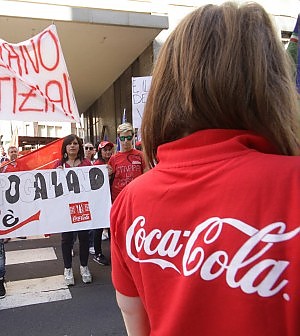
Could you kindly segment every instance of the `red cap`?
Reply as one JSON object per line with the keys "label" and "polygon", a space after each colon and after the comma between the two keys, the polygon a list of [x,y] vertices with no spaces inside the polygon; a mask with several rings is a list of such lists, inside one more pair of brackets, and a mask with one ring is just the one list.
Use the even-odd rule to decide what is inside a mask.
{"label": "red cap", "polygon": [[98,151],[99,150],[103,148],[108,145],[113,148],[114,146],[114,144],[108,141],[104,141],[100,142],[100,143],[98,147]]}

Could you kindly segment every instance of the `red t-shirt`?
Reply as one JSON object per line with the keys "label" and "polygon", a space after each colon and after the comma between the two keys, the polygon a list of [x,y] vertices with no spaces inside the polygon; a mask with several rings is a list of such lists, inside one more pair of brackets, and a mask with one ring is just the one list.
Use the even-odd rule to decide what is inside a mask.
{"label": "red t-shirt", "polygon": [[158,152],[159,162],[156,167],[129,184],[113,205],[111,213],[112,261],[112,277],[115,288],[124,295],[140,297],[148,314],[151,327],[151,335],[249,336],[293,336],[300,335],[300,190],[300,157],[277,155],[276,150],[261,137],[245,131],[217,130],[205,130],[159,147]]}
{"label": "red t-shirt", "polygon": [[127,185],[134,179],[139,176],[143,174],[145,167],[143,156],[141,152],[135,149],[131,149],[130,151],[124,152],[119,152],[111,157],[108,163],[112,168],[114,176],[111,189],[112,195],[112,201],[114,201],[118,195],[124,188]]}
{"label": "red t-shirt", "polygon": [[97,159],[94,163],[93,165],[103,165],[107,163],[102,159]]}

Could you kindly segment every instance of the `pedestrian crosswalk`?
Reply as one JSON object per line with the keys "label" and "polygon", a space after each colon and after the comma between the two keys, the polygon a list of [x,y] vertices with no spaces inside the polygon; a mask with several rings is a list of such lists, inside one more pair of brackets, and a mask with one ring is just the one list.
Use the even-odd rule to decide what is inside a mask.
{"label": "pedestrian crosswalk", "polygon": [[0,301],[0,310],[19,307],[42,303],[71,299],[72,297],[70,292],[68,288],[64,283],[64,279],[63,275],[59,275],[50,277],[30,279],[8,282],[6,287],[7,291],[6,297]]}
{"label": "pedestrian crosswalk", "polygon": [[51,247],[45,247],[47,248],[29,249],[12,251],[6,252],[6,265],[9,265],[27,263],[40,261],[53,260],[57,259],[57,257],[53,248]]}
{"label": "pedestrian crosswalk", "polygon": [[[52,276],[29,279],[25,279],[14,281],[7,281],[6,286],[6,297],[0,300],[0,310],[26,306],[36,304],[71,299],[72,297],[71,293],[65,283],[63,275],[54,275]],[[26,263],[32,263],[46,261],[57,260],[57,256],[53,247],[44,247],[46,248],[25,249],[21,249],[13,251],[6,251],[6,265],[16,265]]]}

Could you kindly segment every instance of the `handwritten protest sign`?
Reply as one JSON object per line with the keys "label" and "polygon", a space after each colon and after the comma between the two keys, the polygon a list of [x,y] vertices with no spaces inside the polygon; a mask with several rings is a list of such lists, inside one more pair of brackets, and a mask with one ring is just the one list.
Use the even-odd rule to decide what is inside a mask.
{"label": "handwritten protest sign", "polygon": [[109,217],[111,202],[108,173],[106,165],[100,166],[92,166],[72,168],[28,171],[13,173],[4,173],[0,174],[0,238],[36,235],[48,233],[52,233],[72,231],[110,226]]}
{"label": "handwritten protest sign", "polygon": [[146,103],[150,87],[152,77],[150,76],[146,76],[144,77],[133,77],[132,80],[132,116],[133,124],[134,128],[140,129],[141,125],[142,118],[144,110],[145,103]]}
{"label": "handwritten protest sign", "polygon": [[57,121],[80,122],[78,111],[66,65],[55,26],[51,25],[42,32],[26,41],[16,44],[12,44],[0,39],[0,120],[43,121]]}

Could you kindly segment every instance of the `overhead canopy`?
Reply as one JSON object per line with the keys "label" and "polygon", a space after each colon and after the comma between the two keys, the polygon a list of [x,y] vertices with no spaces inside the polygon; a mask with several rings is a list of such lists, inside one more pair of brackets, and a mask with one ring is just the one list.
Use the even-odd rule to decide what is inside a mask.
{"label": "overhead canopy", "polygon": [[55,23],[63,51],[80,113],[84,112],[122,73],[152,42],[162,29],[168,28],[168,16],[145,13],[87,8],[42,4],[14,1],[0,1],[0,38],[11,43],[17,43],[26,40],[40,32],[52,23]]}

